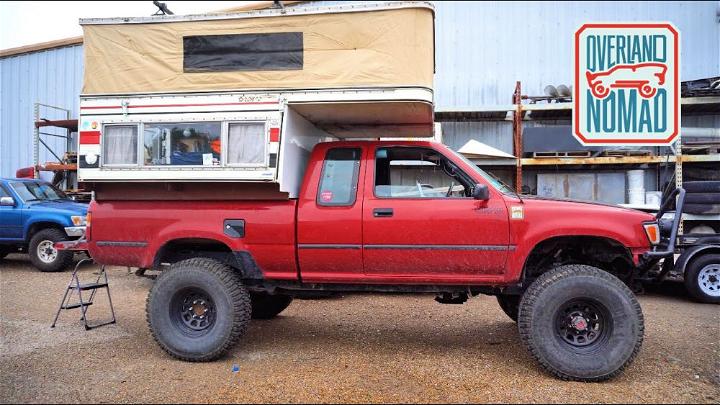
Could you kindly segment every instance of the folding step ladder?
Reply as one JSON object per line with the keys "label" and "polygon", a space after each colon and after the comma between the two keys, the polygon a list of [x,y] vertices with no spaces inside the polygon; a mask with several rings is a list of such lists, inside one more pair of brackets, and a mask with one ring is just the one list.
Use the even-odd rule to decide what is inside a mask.
{"label": "folding step ladder", "polygon": [[[82,315],[81,319],[84,323],[85,329],[90,330],[94,328],[116,323],[115,315],[110,294],[109,284],[104,264],[103,265],[94,283],[81,284],[78,275],[78,271],[81,265],[85,262],[92,261],[92,259],[87,258],[78,262],[72,274],[71,280],[68,285],[53,322],[50,328],[54,328],[62,310],[67,310],[80,308]],[[99,289],[105,289],[107,294],[109,304],[112,317],[110,321],[94,325],[89,325],[87,318],[88,307],[93,305],[96,294]],[[91,291],[89,298],[85,301],[82,295],[83,291]],[[71,303],[73,293],[77,293],[78,298],[77,302]]]}

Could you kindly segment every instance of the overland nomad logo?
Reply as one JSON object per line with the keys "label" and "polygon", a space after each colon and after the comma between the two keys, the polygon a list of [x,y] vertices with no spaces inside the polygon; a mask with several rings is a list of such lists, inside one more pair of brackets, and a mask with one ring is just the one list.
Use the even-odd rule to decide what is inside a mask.
{"label": "overland nomad logo", "polygon": [[670,23],[629,23],[625,24],[585,24],[575,33],[575,68],[573,133],[583,145],[670,145],[678,135],[680,126],[679,105],[679,33]]}

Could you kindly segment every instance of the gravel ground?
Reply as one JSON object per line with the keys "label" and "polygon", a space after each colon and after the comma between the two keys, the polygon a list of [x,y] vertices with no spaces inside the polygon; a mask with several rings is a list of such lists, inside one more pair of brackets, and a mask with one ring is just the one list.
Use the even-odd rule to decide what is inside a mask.
{"label": "gravel ground", "polygon": [[[720,403],[720,312],[717,306],[693,303],[674,285],[639,297],[646,319],[645,343],[637,360],[625,373],[610,382],[590,384],[559,381],[542,372],[520,343],[516,326],[502,313],[493,297],[477,297],[462,305],[439,305],[430,296],[360,295],[312,300],[297,300],[277,319],[253,322],[244,340],[223,359],[210,363],[186,363],[171,359],[154,342],[145,323],[145,297],[153,281],[130,274],[121,267],[109,271],[118,324],[86,332],[81,326],[78,311],[64,311],[57,328],[48,328],[71,273],[42,273],[32,268],[24,255],[12,255],[0,262],[0,402],[476,402],[625,402]],[[89,317],[100,320],[108,313],[101,294]],[[81,280],[89,280],[96,268],[89,265],[82,270]]]}

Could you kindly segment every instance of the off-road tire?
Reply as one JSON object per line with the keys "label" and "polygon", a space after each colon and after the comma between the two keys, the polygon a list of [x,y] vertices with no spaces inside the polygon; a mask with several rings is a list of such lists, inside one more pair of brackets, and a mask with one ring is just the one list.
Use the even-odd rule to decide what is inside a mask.
{"label": "off-road tire", "polygon": [[518,316],[519,308],[521,297],[520,295],[497,295],[496,297],[500,307],[503,311],[509,318],[515,322],[518,322]]}
{"label": "off-road tire", "polygon": [[272,295],[264,293],[256,293],[250,292],[252,308],[252,319],[271,319],[279,314],[289,306],[293,299],[291,296],[283,295]]}
{"label": "off-road tire", "polygon": [[683,207],[683,212],[691,214],[720,214],[720,204],[706,204],[688,203],[686,202]]}
{"label": "off-road tire", "polygon": [[[642,311],[634,295],[624,283],[614,276],[600,269],[585,265],[564,265],[546,272],[531,284],[524,294],[520,304],[518,326],[521,338],[531,354],[547,372],[560,379],[589,382],[608,380],[621,373],[636,357],[642,344],[644,331],[644,321]],[[588,346],[578,347],[566,341],[572,336],[558,330],[567,324],[558,320],[566,319],[568,313],[563,309],[576,306],[578,301],[582,307],[588,305],[604,315],[600,318],[604,327],[596,332],[593,340],[587,338]],[[590,333],[597,330],[590,327]],[[583,325],[581,320],[577,325]]]}
{"label": "off-road tire", "polygon": [[691,204],[704,204],[709,205],[716,204],[720,204],[720,193],[687,193],[685,198],[685,202]]}
{"label": "off-road tire", "polygon": [[694,258],[686,267],[684,275],[684,283],[687,291],[694,300],[705,303],[720,303],[720,296],[713,296],[704,291],[700,284],[702,282],[707,282],[707,280],[700,280],[699,278],[700,272],[704,269],[709,269],[712,265],[720,266],[720,254],[704,254],[704,255]]}
{"label": "off-road tire", "polygon": [[[250,295],[243,285],[239,276],[232,268],[215,260],[206,258],[194,258],[175,263],[168,269],[159,275],[148,296],[146,304],[146,317],[152,335],[158,344],[170,355],[181,360],[195,362],[211,361],[220,357],[236,344],[246,331],[251,317],[251,306]],[[212,307],[208,314],[213,316],[213,323],[202,331],[191,331],[182,315],[188,312],[175,311],[176,303],[186,295],[191,294],[205,294]]]}
{"label": "off-road tire", "polygon": [[683,183],[683,187],[687,193],[720,193],[720,181],[688,181]]}
{"label": "off-road tire", "polygon": [[38,251],[38,247],[41,243],[49,241],[53,243],[67,240],[66,234],[60,229],[49,228],[41,230],[34,234],[30,241],[28,251],[31,263],[42,272],[56,272],[65,270],[72,263],[73,257],[73,252],[68,250],[63,250],[57,251],[57,257],[51,262],[46,262],[40,259]]}

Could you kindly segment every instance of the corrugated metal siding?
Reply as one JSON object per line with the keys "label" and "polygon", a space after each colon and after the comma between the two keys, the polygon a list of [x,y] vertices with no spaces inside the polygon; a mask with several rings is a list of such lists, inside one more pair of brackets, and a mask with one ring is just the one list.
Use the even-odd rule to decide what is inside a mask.
{"label": "corrugated metal siding", "polygon": [[[436,59],[437,71],[435,83],[436,104],[438,108],[473,107],[510,103],[516,80],[522,80],[524,94],[541,95],[545,84],[569,84],[572,80],[572,55],[573,33],[582,23],[604,21],[672,21],[681,31],[681,81],[720,75],[720,26],[717,15],[720,2],[577,2],[436,2]],[[17,168],[32,165],[32,135],[33,103],[37,101],[70,108],[76,116],[82,77],[82,46],[75,46],[0,59],[0,74],[2,81],[0,92],[0,176],[10,176]],[[446,144],[457,149],[470,139],[475,139],[508,152],[512,150],[511,124],[507,122],[462,122],[442,124]],[[717,118],[701,121],[698,126],[717,125]],[[55,148],[61,149],[62,140],[50,138]],[[317,5],[337,5],[337,1],[319,1]],[[40,161],[53,159],[45,152]]]}
{"label": "corrugated metal siding", "polygon": [[[16,169],[33,165],[33,135],[34,103],[38,102],[70,109],[72,118],[77,116],[82,77],[82,46],[72,46],[0,59],[1,90],[0,95],[0,177],[13,177]],[[44,140],[58,153],[65,152],[64,139],[45,136]],[[40,161],[56,161],[54,157],[41,146]],[[48,119],[65,118],[56,113],[55,115],[45,114]],[[46,132],[65,133],[56,131],[47,130]]]}
{"label": "corrugated metal siding", "polygon": [[436,38],[437,48],[436,103],[439,108],[467,107],[510,103],[516,80],[522,81],[524,95],[542,95],[545,85],[571,84],[573,77],[573,36],[579,25],[589,22],[646,21],[670,21],[679,29],[681,36],[681,81],[720,75],[720,24],[718,20],[719,2],[551,2],[466,2],[444,1],[436,3]]}

